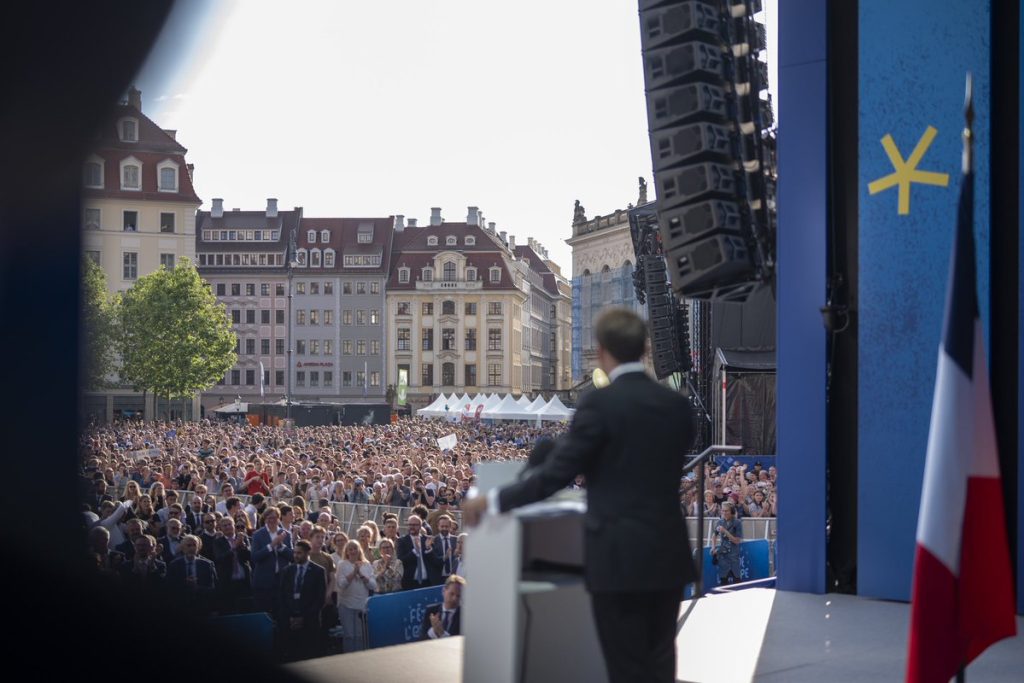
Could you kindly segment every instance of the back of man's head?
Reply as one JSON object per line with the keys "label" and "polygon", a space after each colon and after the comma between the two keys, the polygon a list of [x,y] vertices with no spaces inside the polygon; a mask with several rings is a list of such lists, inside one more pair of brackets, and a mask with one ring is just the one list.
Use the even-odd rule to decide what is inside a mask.
{"label": "back of man's head", "polygon": [[619,363],[634,362],[640,360],[643,355],[645,348],[647,330],[644,322],[636,313],[624,308],[611,308],[600,315],[594,326],[594,332],[597,343],[604,349]]}

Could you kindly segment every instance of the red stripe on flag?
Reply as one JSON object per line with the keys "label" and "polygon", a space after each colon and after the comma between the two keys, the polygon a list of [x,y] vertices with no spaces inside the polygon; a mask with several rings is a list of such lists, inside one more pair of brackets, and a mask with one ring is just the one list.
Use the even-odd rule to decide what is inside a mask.
{"label": "red stripe on flag", "polygon": [[961,658],[958,643],[957,610],[957,580],[947,567],[919,543],[916,547],[907,671],[906,682],[911,683],[932,683],[940,681],[946,683],[960,667]]}
{"label": "red stripe on flag", "polygon": [[997,478],[969,477],[968,481],[962,542],[959,584],[959,602],[960,608],[959,631],[965,663],[969,663],[991,644],[1017,633],[1014,612],[1014,593],[1001,483]]}

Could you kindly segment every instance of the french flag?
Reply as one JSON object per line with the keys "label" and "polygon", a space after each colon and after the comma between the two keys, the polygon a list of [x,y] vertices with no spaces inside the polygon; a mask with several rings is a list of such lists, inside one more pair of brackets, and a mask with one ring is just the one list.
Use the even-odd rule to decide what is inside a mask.
{"label": "french flag", "polygon": [[977,298],[973,217],[973,174],[968,168],[963,176],[941,347],[939,351],[936,381],[916,539],[907,674],[907,682],[947,682],[991,644],[1015,634],[1014,597],[1001,482],[985,350]]}

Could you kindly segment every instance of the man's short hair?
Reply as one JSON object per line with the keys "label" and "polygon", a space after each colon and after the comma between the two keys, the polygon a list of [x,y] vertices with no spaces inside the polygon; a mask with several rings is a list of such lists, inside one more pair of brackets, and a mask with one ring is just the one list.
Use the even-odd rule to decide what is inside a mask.
{"label": "man's short hair", "polygon": [[458,584],[464,587],[467,583],[465,578],[459,575],[455,574],[451,574],[446,578],[444,585],[446,587],[452,584]]}
{"label": "man's short hair", "polygon": [[594,326],[594,335],[599,345],[611,354],[613,358],[621,363],[634,362],[640,360],[645,350],[646,336],[647,332],[645,323],[638,315],[628,309],[615,307],[608,310],[600,315]]}
{"label": "man's short hair", "polygon": [[230,509],[241,505],[241,500],[237,497],[233,496],[226,499],[225,504],[226,509]]}
{"label": "man's short hair", "polygon": [[307,540],[303,539],[299,539],[301,540],[296,541],[294,545],[296,547],[300,547],[304,548],[307,552],[311,551],[312,547],[311,543]]}
{"label": "man's short hair", "polygon": [[293,507],[287,504],[283,503],[278,506],[278,512],[282,517],[289,513],[293,511]]}

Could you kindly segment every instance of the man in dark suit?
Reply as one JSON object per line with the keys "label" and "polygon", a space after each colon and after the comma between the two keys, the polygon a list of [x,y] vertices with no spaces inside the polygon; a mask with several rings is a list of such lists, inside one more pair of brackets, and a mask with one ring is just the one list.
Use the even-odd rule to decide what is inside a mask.
{"label": "man in dark suit", "polygon": [[599,364],[612,380],[609,387],[588,393],[579,402],[568,434],[560,439],[547,461],[527,478],[463,504],[463,519],[473,525],[483,513],[496,514],[542,499],[567,486],[578,473],[586,476],[588,504],[585,520],[585,579],[610,681],[675,681],[675,628],[684,585],[693,581],[696,574],[678,493],[685,457],[693,437],[692,412],[688,399],[648,378],[640,361],[645,350],[646,328],[642,319],[626,309],[610,309],[595,324]]}
{"label": "man in dark suit", "polygon": [[214,608],[214,597],[218,582],[218,576],[213,562],[199,555],[200,541],[195,535],[190,534],[183,537],[181,544],[181,555],[168,564],[166,582],[168,587],[178,592],[183,602],[184,609],[196,615],[207,616]]}
{"label": "man in dark suit", "polygon": [[396,549],[396,555],[403,565],[403,575],[401,583],[402,590],[408,590],[436,585],[440,585],[440,575],[441,565],[440,558],[433,551],[433,537],[422,534],[422,521],[420,517],[414,514],[407,519],[408,534],[399,538]]}
{"label": "man in dark suit", "polygon": [[451,575],[446,579],[443,594],[443,603],[429,605],[426,609],[424,619],[420,627],[420,640],[436,639],[444,637],[461,635],[461,592],[466,583],[463,577],[456,575]]}
{"label": "man in dark suit", "polygon": [[213,546],[214,560],[219,580],[221,611],[225,613],[237,613],[246,611],[250,608],[251,586],[251,552],[248,537],[236,528],[234,521],[227,516],[219,520],[221,535],[215,539]]}
{"label": "man in dark suit", "polygon": [[282,638],[282,644],[286,659],[304,659],[318,654],[316,650],[319,643],[320,615],[325,602],[326,588],[326,575],[321,567],[309,561],[311,545],[307,540],[297,540],[294,545],[294,563],[287,566],[281,573],[278,603],[280,607],[278,623]]}
{"label": "man in dark suit", "polygon": [[292,536],[280,524],[281,515],[278,507],[270,506],[265,513],[265,525],[255,532],[252,539],[252,590],[256,610],[273,614],[277,611],[274,604],[278,586],[278,578],[281,571],[292,561]]}

